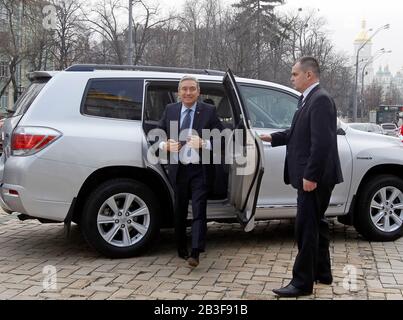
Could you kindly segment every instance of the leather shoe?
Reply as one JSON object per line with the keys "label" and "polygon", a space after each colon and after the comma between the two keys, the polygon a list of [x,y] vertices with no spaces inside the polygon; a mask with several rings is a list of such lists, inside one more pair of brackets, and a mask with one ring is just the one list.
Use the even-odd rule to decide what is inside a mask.
{"label": "leather shoe", "polygon": [[192,267],[197,267],[199,263],[199,255],[201,251],[197,248],[193,248],[190,256],[188,260],[187,260],[189,265]]}
{"label": "leather shoe", "polygon": [[309,292],[309,291],[302,290],[295,287],[291,284],[290,284],[285,287],[278,289],[274,289],[273,292],[280,297],[294,297],[310,295],[312,294],[312,291]]}
{"label": "leather shoe", "polygon": [[197,267],[199,264],[199,258],[197,257],[192,257],[191,255],[187,261],[190,266],[193,267]]}
{"label": "leather shoe", "polygon": [[185,249],[179,249],[178,252],[178,256],[183,259],[186,260],[189,258],[189,254],[187,250]]}
{"label": "leather shoe", "polygon": [[314,281],[317,283],[328,285],[331,285],[333,281],[333,279],[331,275],[330,277],[326,277],[318,278]]}

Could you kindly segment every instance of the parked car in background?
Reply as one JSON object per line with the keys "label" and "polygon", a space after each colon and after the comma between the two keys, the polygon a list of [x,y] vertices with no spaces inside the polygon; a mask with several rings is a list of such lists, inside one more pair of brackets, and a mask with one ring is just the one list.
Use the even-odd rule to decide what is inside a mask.
{"label": "parked car in background", "polygon": [[[286,147],[272,148],[271,144],[252,137],[290,128],[300,94],[295,90],[271,82],[235,77],[229,72],[161,67],[76,65],[58,73],[41,71],[30,74],[31,85],[15,105],[15,112],[4,121],[4,152],[0,158],[0,205],[7,213],[18,212],[20,220],[37,219],[42,222],[64,222],[67,227],[72,221],[78,224],[87,242],[105,256],[116,258],[130,257],[138,254],[151,245],[161,227],[173,227],[174,195],[163,164],[150,162],[147,154],[155,140],[149,133],[156,128],[166,105],[177,101],[178,82],[184,74],[194,74],[200,81],[201,99],[209,98],[215,102],[218,117],[231,134],[223,151],[228,151],[233,163],[215,163],[215,179],[207,206],[207,220],[233,223],[238,220],[246,232],[253,229],[255,220],[287,219],[296,217],[296,190],[282,182]],[[335,187],[326,216],[337,217],[341,223],[355,226],[359,233],[371,241],[392,241],[400,238],[403,232],[403,143],[397,138],[355,130],[339,121],[337,140],[344,181]],[[254,160],[251,170],[242,171],[246,162],[236,161],[240,157]],[[241,131],[241,139],[235,139],[234,130]],[[241,148],[228,148],[231,141]],[[189,206],[189,219],[193,215]]]}
{"label": "parked car in background", "polygon": [[386,135],[393,136],[397,137],[399,134],[399,128],[395,125],[397,124],[391,123],[382,123],[381,126]]}
{"label": "parked car in background", "polygon": [[385,134],[385,133],[381,126],[377,124],[373,123],[347,123],[348,126],[352,128],[360,131],[377,133],[378,134]]}

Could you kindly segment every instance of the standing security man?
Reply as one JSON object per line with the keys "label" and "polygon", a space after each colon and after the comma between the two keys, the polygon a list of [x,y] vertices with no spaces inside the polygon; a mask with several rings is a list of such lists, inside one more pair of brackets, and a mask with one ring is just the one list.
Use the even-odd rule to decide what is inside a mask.
{"label": "standing security man", "polygon": [[[217,116],[215,107],[211,105],[198,101],[200,93],[200,88],[198,80],[191,76],[185,76],[179,81],[178,94],[181,102],[167,105],[158,127],[166,132],[168,140],[159,144],[160,149],[175,154],[176,157],[170,157],[178,160],[178,163],[169,163],[168,168],[169,177],[175,192],[175,206],[174,219],[175,233],[179,257],[186,259],[191,267],[196,267],[199,263],[199,254],[205,250],[206,234],[207,230],[206,211],[208,192],[213,180],[214,169],[212,164],[202,164],[201,150],[212,152],[212,140],[202,140],[202,130],[207,129],[211,130],[216,129],[223,131],[223,126]],[[189,199],[191,199],[193,216],[192,225],[192,250],[189,258],[187,246],[186,227]],[[182,141],[176,141],[174,134],[171,130],[173,122],[179,125],[179,139],[183,136],[187,137]],[[195,153],[197,161],[193,160]]]}
{"label": "standing security man", "polygon": [[296,223],[295,232],[298,245],[298,252],[293,269],[293,276],[290,284],[283,288],[273,290],[278,296],[293,297],[312,294],[314,281],[326,284],[332,284],[332,278],[329,249],[329,227],[324,215],[328,207],[332,191],[335,185],[343,181],[337,145],[337,113],[334,101],[326,91],[319,84],[320,71],[318,61],[312,57],[303,57],[293,66],[291,80],[296,90],[302,93],[298,103],[298,107],[292,122],[291,128],[285,131],[261,136],[262,140],[272,143],[273,147],[286,145],[287,149],[284,173],[285,184],[290,184],[298,190]]}

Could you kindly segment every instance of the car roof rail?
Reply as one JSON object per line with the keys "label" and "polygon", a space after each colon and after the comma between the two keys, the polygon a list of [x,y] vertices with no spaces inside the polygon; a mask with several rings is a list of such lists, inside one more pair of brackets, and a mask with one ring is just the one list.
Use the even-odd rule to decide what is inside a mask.
{"label": "car roof rail", "polygon": [[207,69],[201,69],[185,68],[177,67],[155,66],[129,65],[112,65],[90,64],[76,64],[71,66],[64,71],[70,71],[78,72],[102,70],[111,70],[144,71],[164,72],[179,73],[185,73],[198,74],[215,75],[222,76],[226,73],[223,71]]}

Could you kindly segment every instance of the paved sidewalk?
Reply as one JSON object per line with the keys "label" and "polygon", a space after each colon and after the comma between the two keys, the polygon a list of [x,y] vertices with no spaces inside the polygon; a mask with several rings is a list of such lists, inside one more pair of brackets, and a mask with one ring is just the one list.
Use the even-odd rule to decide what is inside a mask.
{"label": "paved sidewalk", "polygon": [[[41,224],[35,221],[20,222],[15,215],[9,216],[0,211],[0,299],[225,299],[277,299],[271,290],[287,284],[291,277],[293,262],[297,251],[293,238],[293,224],[291,220],[259,223],[252,233],[244,233],[237,224],[209,223],[207,252],[201,255],[201,264],[195,269],[189,268],[184,260],[177,259],[172,230],[163,230],[158,242],[151,251],[141,257],[117,260],[106,259],[89,248],[81,236],[78,226],[72,226],[71,240],[64,239],[63,224]],[[403,239],[390,243],[370,243],[361,238],[354,230],[331,220],[332,239],[331,244],[331,253],[334,281],[333,286],[316,285],[312,296],[302,298],[305,299],[403,299]]]}

